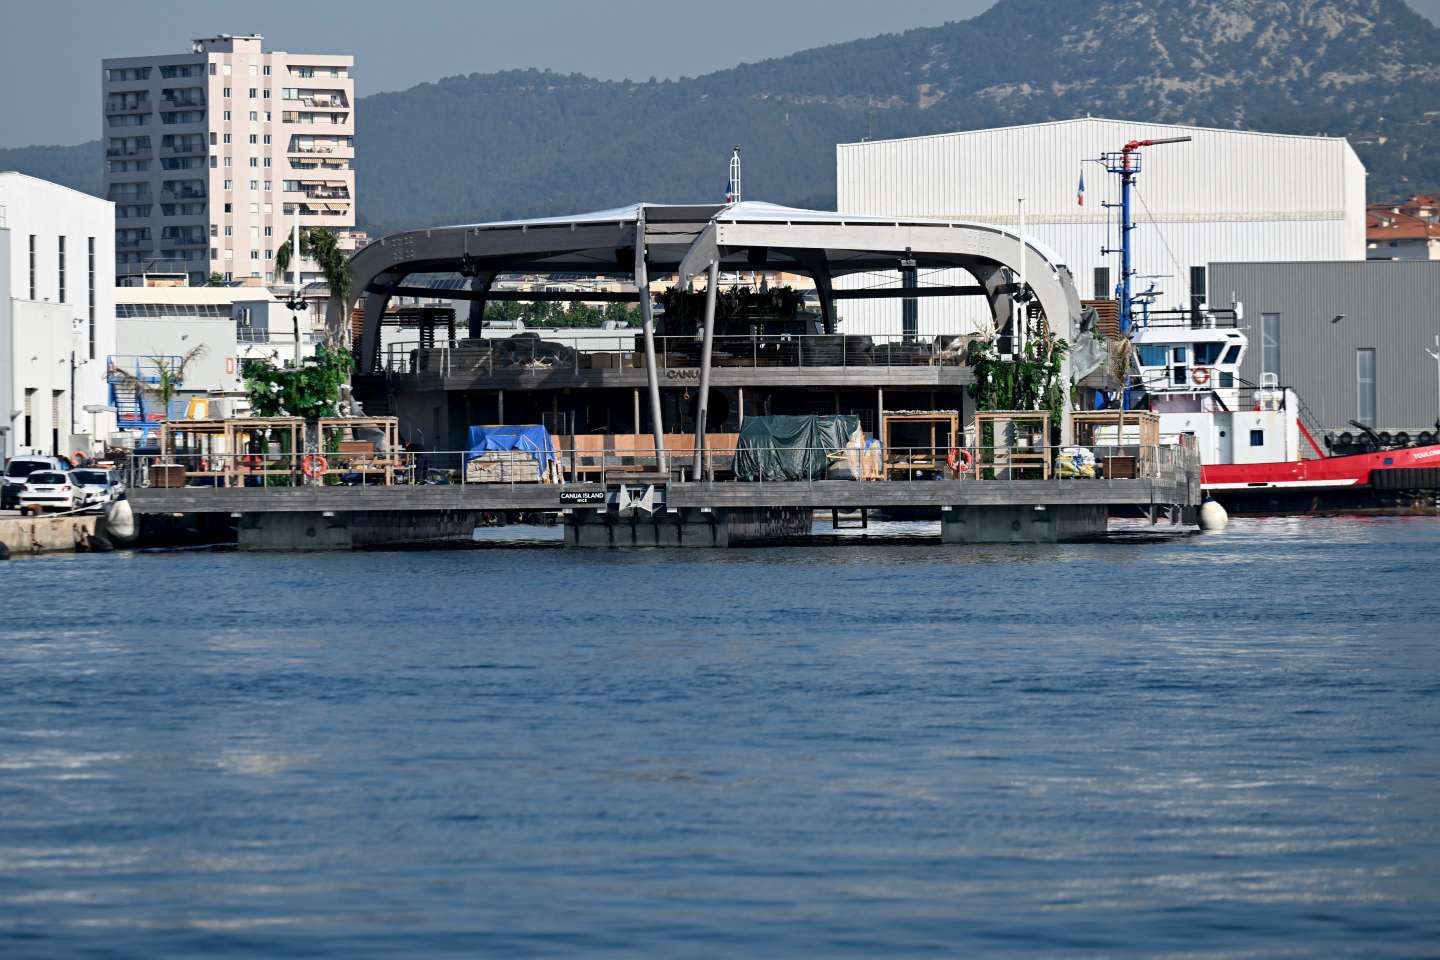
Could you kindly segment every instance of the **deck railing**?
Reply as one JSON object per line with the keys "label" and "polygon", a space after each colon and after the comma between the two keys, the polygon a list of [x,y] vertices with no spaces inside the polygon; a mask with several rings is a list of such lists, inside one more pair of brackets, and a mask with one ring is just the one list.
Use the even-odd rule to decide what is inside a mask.
{"label": "deck railing", "polygon": [[[429,347],[416,340],[386,344],[381,353],[381,369],[388,374],[406,376],[492,374],[498,370],[569,371],[645,368],[645,352],[639,331],[625,330],[580,337],[519,336],[438,342]],[[966,334],[928,336],[922,339],[848,334],[789,335],[715,336],[712,349],[711,368],[806,368],[964,366]],[[657,370],[697,371],[701,364],[702,341],[696,336],[657,336],[655,345]]]}
{"label": "deck railing", "polygon": [[[898,447],[884,450],[872,440],[865,447],[748,449],[746,472],[755,472],[743,480],[736,477],[737,435],[725,434],[703,452],[699,474],[694,473],[695,445],[666,445],[667,475],[656,477],[659,462],[653,444],[607,449],[586,449],[563,436],[544,470],[530,454],[479,455],[464,451],[405,451],[319,455],[287,452],[207,453],[194,448],[166,454],[135,454],[119,467],[123,478],[130,487],[291,487],[307,485],[365,486],[611,483],[622,482],[631,475],[640,483],[813,483],[824,480],[917,484],[945,480],[987,484],[1042,480],[1088,483],[1115,480],[1147,480],[1175,486],[1199,477],[1194,447],[1164,444],[1153,446],[944,447],[936,446]],[[810,465],[801,477],[773,465],[777,453],[793,463],[798,459]]]}

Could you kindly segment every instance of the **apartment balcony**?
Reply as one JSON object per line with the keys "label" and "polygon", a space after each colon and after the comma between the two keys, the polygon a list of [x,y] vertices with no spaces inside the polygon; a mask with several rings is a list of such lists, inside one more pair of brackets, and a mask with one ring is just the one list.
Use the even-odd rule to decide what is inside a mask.
{"label": "apartment balcony", "polygon": [[197,156],[206,154],[208,147],[203,141],[185,144],[171,145],[162,145],[159,154],[163,157],[169,156],[173,157],[192,156]]}
{"label": "apartment balcony", "polygon": [[207,198],[207,192],[205,189],[195,188],[183,188],[178,190],[162,189],[161,193],[162,199],[179,200],[202,200]]}
{"label": "apartment balcony", "polygon": [[134,102],[110,102],[106,104],[105,112],[109,115],[114,115],[140,113],[149,113],[152,108],[151,102],[147,99]]}
{"label": "apartment balcony", "polygon": [[130,250],[147,249],[152,246],[152,239],[148,237],[133,237],[117,238],[115,242],[115,248],[118,250]]}
{"label": "apartment balcony", "polygon": [[113,191],[108,194],[106,199],[117,204],[126,204],[149,203],[153,200],[149,191],[127,192],[117,192]]}
{"label": "apartment balcony", "polygon": [[130,148],[112,147],[107,149],[105,155],[107,159],[130,158],[149,158],[152,151],[148,148]]}
{"label": "apartment balcony", "polygon": [[162,108],[175,109],[199,109],[206,107],[206,101],[204,97],[177,98],[162,97],[161,102]]}

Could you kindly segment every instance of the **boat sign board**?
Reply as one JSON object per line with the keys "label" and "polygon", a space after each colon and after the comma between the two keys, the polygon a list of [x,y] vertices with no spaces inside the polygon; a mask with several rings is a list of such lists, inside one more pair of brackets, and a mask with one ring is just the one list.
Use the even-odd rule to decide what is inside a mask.
{"label": "boat sign board", "polygon": [[571,491],[561,490],[559,494],[560,504],[565,505],[600,505],[606,503],[606,494],[605,490],[583,491]]}

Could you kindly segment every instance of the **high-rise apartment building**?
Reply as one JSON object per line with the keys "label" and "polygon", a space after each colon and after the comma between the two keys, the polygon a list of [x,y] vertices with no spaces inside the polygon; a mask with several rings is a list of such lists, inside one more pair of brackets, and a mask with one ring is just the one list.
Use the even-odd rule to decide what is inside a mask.
{"label": "high-rise apartment building", "polygon": [[[260,35],[222,35],[195,40],[187,54],[107,59],[103,63],[105,192],[116,207],[115,254],[117,283],[136,283],[143,273],[185,272],[193,283],[204,283],[210,274],[259,283],[284,283],[288,277],[274,275],[274,252],[289,235],[297,208],[302,227],[323,227],[339,233],[345,246],[355,217],[353,57],[263,51]],[[314,263],[301,262],[303,281],[319,278]]]}

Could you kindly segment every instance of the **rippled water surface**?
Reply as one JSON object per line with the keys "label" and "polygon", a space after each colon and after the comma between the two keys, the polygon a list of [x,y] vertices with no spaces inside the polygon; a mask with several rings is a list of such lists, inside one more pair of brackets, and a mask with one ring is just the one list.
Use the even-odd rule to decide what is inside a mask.
{"label": "rippled water surface", "polygon": [[927,955],[1419,956],[1440,953],[1440,522],[1392,519],[1235,522],[1224,535],[1175,541],[1010,549],[921,545],[618,553],[548,549],[324,555],[159,554],[38,558],[0,569],[0,957],[584,955],[720,957]]}

